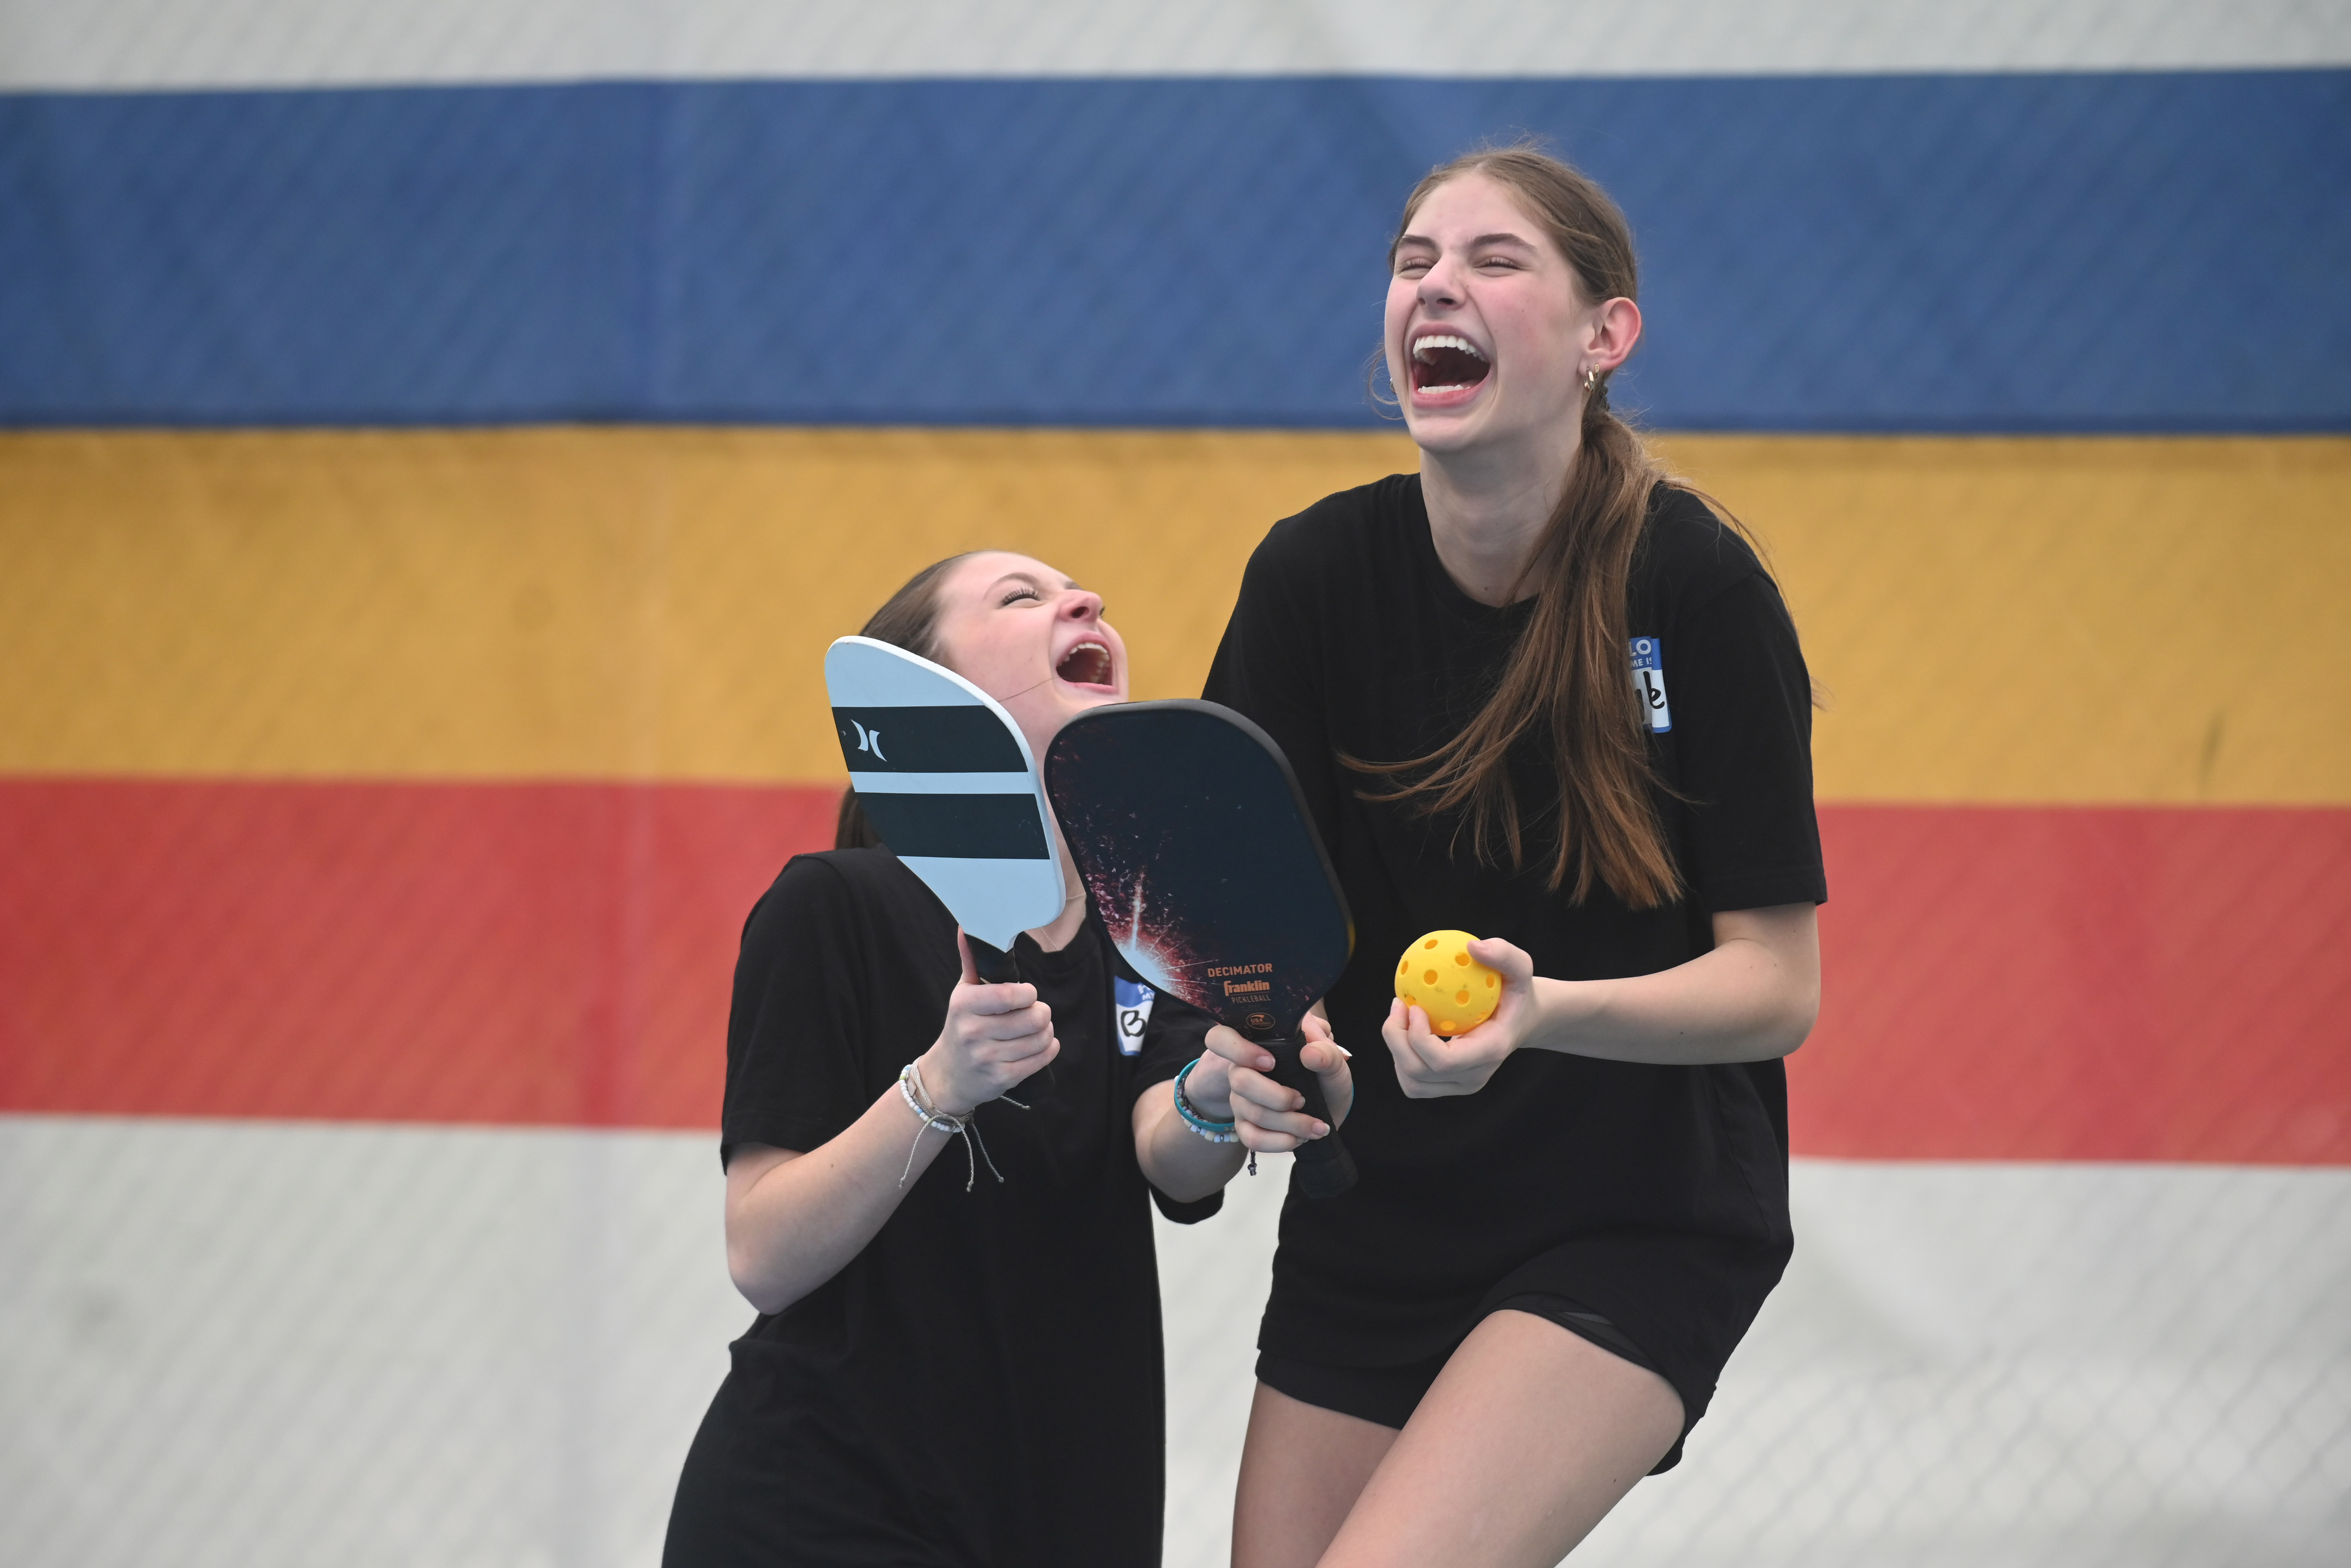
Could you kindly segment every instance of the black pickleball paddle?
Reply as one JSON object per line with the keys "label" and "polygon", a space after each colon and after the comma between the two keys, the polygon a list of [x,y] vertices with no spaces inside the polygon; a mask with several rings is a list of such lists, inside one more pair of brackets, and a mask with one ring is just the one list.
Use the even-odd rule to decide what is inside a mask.
{"label": "black pickleball paddle", "polygon": [[1299,1060],[1300,1027],[1306,1012],[1341,977],[1354,937],[1347,907],[1287,761],[1267,733],[1238,712],[1206,701],[1168,701],[1101,706],[1071,718],[1048,749],[1045,786],[1069,848],[1120,953],[1146,982],[1204,1010],[1269,1049],[1277,1061],[1276,1080],[1303,1095],[1306,1112],[1335,1128],[1329,1136],[1299,1147],[1291,1188],[1304,1197],[1332,1196],[1354,1185],[1355,1172],[1313,1074]]}
{"label": "black pickleball paddle", "polygon": [[1002,706],[956,672],[892,645],[860,636],[836,639],[825,658],[826,680],[841,751],[860,803],[884,845],[937,896],[966,933],[980,980],[1001,984],[1019,979],[1009,950],[1021,930],[1050,926],[1065,907],[1065,881],[1047,806],[1026,739]]}

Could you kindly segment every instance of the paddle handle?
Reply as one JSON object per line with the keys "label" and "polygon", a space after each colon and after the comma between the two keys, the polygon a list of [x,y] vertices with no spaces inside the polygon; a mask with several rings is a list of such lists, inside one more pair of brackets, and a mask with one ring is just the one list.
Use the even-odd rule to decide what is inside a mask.
{"label": "paddle handle", "polygon": [[[965,929],[962,933],[972,957],[974,970],[979,981],[987,984],[1017,983],[1021,978],[1014,955],[1010,951],[998,948]],[[1056,1084],[1055,1063],[1048,1061],[1034,1082],[1049,1092]]]}
{"label": "paddle handle", "polygon": [[1357,1168],[1342,1138],[1324,1096],[1319,1076],[1302,1064],[1300,1041],[1295,1038],[1258,1039],[1275,1058],[1274,1080],[1301,1094],[1304,1112],[1332,1128],[1324,1137],[1302,1143],[1295,1152],[1290,1190],[1310,1199],[1343,1194],[1356,1183]]}
{"label": "paddle handle", "polygon": [[1020,977],[1015,959],[1009,951],[999,949],[973,935],[967,929],[964,936],[971,952],[977,978],[982,983],[998,984],[1017,982]]}

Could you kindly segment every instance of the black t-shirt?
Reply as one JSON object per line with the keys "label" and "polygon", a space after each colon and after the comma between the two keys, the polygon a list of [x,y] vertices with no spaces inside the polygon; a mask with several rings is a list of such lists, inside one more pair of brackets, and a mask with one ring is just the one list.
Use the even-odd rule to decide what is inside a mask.
{"label": "black t-shirt", "polygon": [[[1658,488],[1630,580],[1628,679],[1646,661],[1657,807],[1688,896],[1656,910],[1635,911],[1600,886],[1580,905],[1545,886],[1554,838],[1536,828],[1521,871],[1497,870],[1452,847],[1457,821],[1361,798],[1384,782],[1346,772],[1337,756],[1395,762],[1425,755],[1461,729],[1493,689],[1532,604],[1490,608],[1462,594],[1436,556],[1418,475],[1400,475],[1329,498],[1275,526],[1255,553],[1205,691],[1266,727],[1291,760],[1344,887],[1358,929],[1353,961],[1327,1001],[1337,1038],[1352,1049],[1358,1097],[1343,1132],[1363,1174],[1346,1196],[1287,1203],[1260,1347],[1285,1356],[1334,1366],[1395,1366],[1444,1353],[1500,1299],[1531,1290],[1569,1297],[1616,1322],[1677,1386],[1691,1421],[1789,1256],[1784,1073],[1780,1063],[1683,1067],[1626,1064],[1541,1051],[1516,1053],[1475,1096],[1407,1100],[1380,1036],[1398,955],[1421,933],[1443,928],[1508,939],[1531,953],[1537,973],[1564,979],[1622,977],[1667,970],[1711,949],[1711,912],[1823,900],[1825,888],[1811,794],[1809,680],[1781,597],[1748,546],[1687,492]],[[1511,759],[1522,814],[1557,813],[1556,764],[1533,742]]]}
{"label": "black t-shirt", "polygon": [[[1131,1118],[1134,1097],[1196,1055],[1209,1019],[1169,997],[1154,998],[1140,1030],[1118,1028],[1113,966],[1108,936],[1092,915],[1068,948],[1047,954],[1024,935],[1013,950],[1021,972],[1052,1009],[1061,1053],[1011,1094],[1031,1108],[990,1102],[976,1116],[1001,1184],[982,1161],[973,1184],[959,1139],[942,1150],[872,1241],[834,1278],[779,1314],[761,1316],[732,1348],[733,1366],[697,1437],[682,1478],[665,1555],[667,1564],[1156,1564],[1165,1479],[1161,1324],[1147,1184],[1136,1161]],[[953,917],[886,849],[809,854],[792,859],[752,913],[744,934],[730,1020],[722,1155],[747,1141],[809,1151],[847,1128],[936,1037],[958,970]],[[1179,1221],[1214,1213],[1222,1195],[1188,1205],[1160,1202]]]}

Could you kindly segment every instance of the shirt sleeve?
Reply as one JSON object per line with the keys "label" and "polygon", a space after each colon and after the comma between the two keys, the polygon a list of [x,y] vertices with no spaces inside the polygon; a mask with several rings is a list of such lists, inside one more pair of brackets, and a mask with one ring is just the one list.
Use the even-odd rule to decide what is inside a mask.
{"label": "shirt sleeve", "polygon": [[1292,555],[1291,522],[1278,525],[1252,554],[1235,607],[1214,659],[1203,692],[1204,699],[1234,709],[1267,731],[1282,751],[1297,778],[1325,846],[1335,855],[1340,817],[1340,785],[1322,706],[1322,666],[1311,605],[1294,587],[1300,573],[1287,559]]}
{"label": "shirt sleeve", "polygon": [[[1186,1064],[1197,1058],[1204,1048],[1205,1033],[1216,1022],[1209,1014],[1161,992],[1155,1002],[1131,1082],[1134,1099],[1156,1085],[1172,1080]],[[1165,1218],[1177,1224],[1196,1223],[1218,1212],[1224,1200],[1221,1189],[1192,1202],[1182,1202],[1172,1199],[1152,1187],[1152,1199]]]}
{"label": "shirt sleeve", "polygon": [[1216,1023],[1211,1015],[1165,992],[1156,993],[1131,1082],[1134,1098],[1154,1085],[1172,1079],[1185,1065],[1197,1057],[1204,1048],[1205,1034]]}
{"label": "shirt sleeve", "polygon": [[1677,648],[1665,649],[1686,826],[1686,876],[1697,904],[1709,912],[1826,901],[1826,888],[1813,800],[1811,758],[1811,683],[1793,625],[1774,584],[1760,571],[1742,576],[1684,618]]}
{"label": "shirt sleeve", "polygon": [[[789,862],[747,920],[734,981],[721,1148],[722,1166],[740,1142],[757,1142],[806,1153],[846,1129],[871,1104],[860,1046],[867,1020],[857,981],[868,971],[854,897],[838,871],[817,859],[801,856]],[[830,983],[810,985],[804,976],[831,976]]]}

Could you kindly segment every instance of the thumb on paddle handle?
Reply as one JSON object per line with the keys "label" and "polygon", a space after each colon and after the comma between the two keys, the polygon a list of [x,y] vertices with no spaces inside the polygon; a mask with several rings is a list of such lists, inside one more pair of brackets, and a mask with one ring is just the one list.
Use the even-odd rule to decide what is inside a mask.
{"label": "thumb on paddle handle", "polygon": [[958,928],[958,947],[963,964],[965,982],[996,984],[1017,982],[1021,978],[1011,952],[998,948]]}

